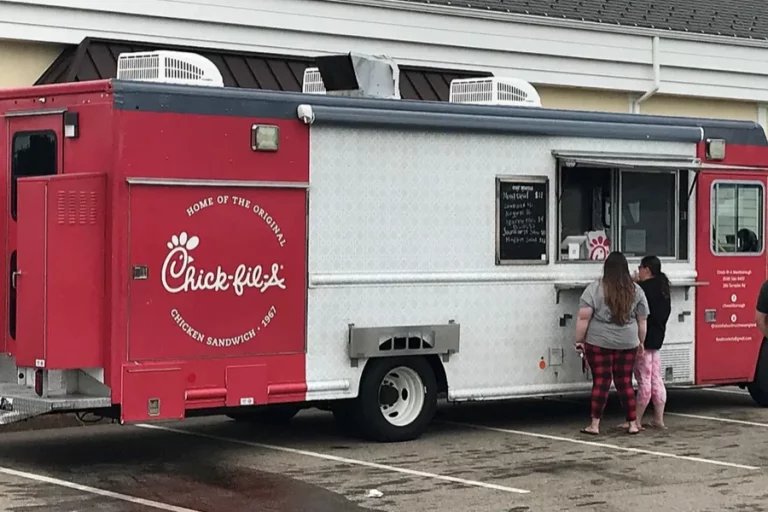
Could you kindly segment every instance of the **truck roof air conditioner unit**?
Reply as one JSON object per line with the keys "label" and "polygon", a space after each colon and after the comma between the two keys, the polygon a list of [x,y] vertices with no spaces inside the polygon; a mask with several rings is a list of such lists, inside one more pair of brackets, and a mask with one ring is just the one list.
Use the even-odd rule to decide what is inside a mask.
{"label": "truck roof air conditioner unit", "polygon": [[188,85],[198,85],[224,87],[223,80],[220,71],[209,59],[193,53],[170,51],[151,51],[145,52],[121,53],[118,58],[116,79],[124,80],[165,83]]}
{"label": "truck roof air conditioner unit", "polygon": [[[327,95],[354,97],[400,99],[399,82],[399,66],[390,58],[383,55],[375,56],[351,52],[347,54],[324,56],[315,59],[320,78]],[[308,88],[309,84],[304,83],[303,89]]]}
{"label": "truck roof air conditioner unit", "polygon": [[302,89],[302,93],[313,94],[325,94],[326,90],[319,70],[317,67],[311,67],[304,70]]}
{"label": "truck roof air conditioner unit", "polygon": [[450,89],[449,102],[480,105],[495,105],[541,107],[540,96],[534,87],[526,81],[516,78],[485,77],[481,78],[455,79],[451,81]]}

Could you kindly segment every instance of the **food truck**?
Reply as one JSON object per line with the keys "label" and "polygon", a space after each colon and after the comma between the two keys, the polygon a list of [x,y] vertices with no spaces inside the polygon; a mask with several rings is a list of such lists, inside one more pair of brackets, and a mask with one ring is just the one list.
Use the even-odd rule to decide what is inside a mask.
{"label": "food truck", "polygon": [[116,79],[0,91],[0,155],[7,181],[0,189],[0,229],[5,235],[0,286],[5,296],[0,366],[0,424],[60,412],[89,412],[127,424],[216,414],[249,421],[284,422],[308,406],[332,411],[340,426],[380,442],[412,440],[427,430],[440,396],[452,403],[583,392],[592,385],[572,344],[579,297],[586,285],[601,275],[602,260],[613,250],[623,251],[634,268],[645,254],[659,256],[672,285],[672,310],[662,355],[663,377],[669,386],[746,386],[758,405],[768,405],[768,356],[755,322],[755,300],[766,275],[765,226],[768,143],[763,128],[755,122],[543,109],[534,87],[520,79],[492,77],[453,81],[449,103],[399,99],[399,67],[390,58],[352,53],[318,58],[301,93],[225,88],[215,65],[198,55],[169,52],[121,54]]}

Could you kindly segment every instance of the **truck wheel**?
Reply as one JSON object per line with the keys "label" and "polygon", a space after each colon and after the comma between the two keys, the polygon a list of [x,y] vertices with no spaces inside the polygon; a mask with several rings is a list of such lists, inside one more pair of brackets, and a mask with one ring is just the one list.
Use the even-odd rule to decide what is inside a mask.
{"label": "truck wheel", "polygon": [[259,423],[267,425],[286,425],[301,409],[298,405],[290,404],[275,404],[277,405],[264,406],[256,410],[232,412],[227,414],[228,417],[237,421],[244,421],[252,423]]}
{"label": "truck wheel", "polygon": [[361,381],[359,395],[357,399],[357,422],[365,436],[372,440],[382,442],[398,442],[416,439],[426,430],[436,411],[437,393],[436,378],[432,369],[426,360],[420,357],[401,357],[397,358],[375,359],[370,362]]}
{"label": "truck wheel", "polygon": [[756,367],[754,380],[746,385],[750,395],[757,404],[763,407],[768,406],[768,344],[763,341],[761,346]]}

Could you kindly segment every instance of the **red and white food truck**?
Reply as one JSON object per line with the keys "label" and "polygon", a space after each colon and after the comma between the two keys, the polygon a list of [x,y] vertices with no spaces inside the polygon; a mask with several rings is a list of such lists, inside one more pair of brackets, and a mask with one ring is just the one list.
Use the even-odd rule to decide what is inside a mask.
{"label": "red and white food truck", "polygon": [[760,405],[768,405],[768,355],[754,320],[755,299],[766,276],[765,226],[768,143],[764,130],[754,122],[542,109],[534,88],[519,80],[499,78],[454,81],[449,103],[400,100],[398,66],[389,59],[352,54],[319,58],[311,94],[225,88],[214,65],[194,54],[152,52],[121,55],[117,79],[0,91],[0,154],[7,182],[0,190],[0,230],[6,234],[0,282],[6,301],[0,315],[4,330],[0,368],[0,424],[48,413],[89,411],[124,423],[179,419],[199,414],[225,414],[235,418],[284,422],[305,406],[331,409],[341,424],[382,442],[412,439],[426,431],[441,393],[451,402],[503,399],[586,391],[592,384],[572,346],[578,298],[586,284],[601,274],[601,261],[611,249],[624,251],[633,266],[646,254],[659,255],[673,286],[673,310],[663,351],[663,375],[670,386],[743,385]]}

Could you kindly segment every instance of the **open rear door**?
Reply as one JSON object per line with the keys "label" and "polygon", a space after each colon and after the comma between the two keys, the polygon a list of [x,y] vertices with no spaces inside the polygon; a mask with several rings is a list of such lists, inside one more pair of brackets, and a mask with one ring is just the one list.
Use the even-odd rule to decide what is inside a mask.
{"label": "open rear door", "polygon": [[18,197],[18,178],[35,177],[59,174],[63,172],[63,115],[60,111],[48,114],[42,113],[38,115],[6,116],[9,149],[8,176],[10,183],[10,191],[7,201],[3,203],[8,229],[5,254],[9,255],[6,285],[8,292],[5,339],[5,349],[14,354],[16,350],[17,328],[17,295],[15,287],[18,267],[18,222],[19,218]]}
{"label": "open rear door", "polygon": [[696,307],[696,384],[708,384],[751,381],[762,339],[754,320],[756,301],[761,286],[766,278],[765,217],[765,182],[762,176],[743,174],[702,172],[699,180],[697,200],[698,204],[697,223],[697,266],[698,280],[710,283],[697,290]]}
{"label": "open rear door", "polygon": [[17,366],[51,369],[72,369],[103,368],[104,340],[105,256],[105,218],[106,174],[70,174],[20,179],[18,183],[18,270],[13,283],[18,295],[17,330]]}

